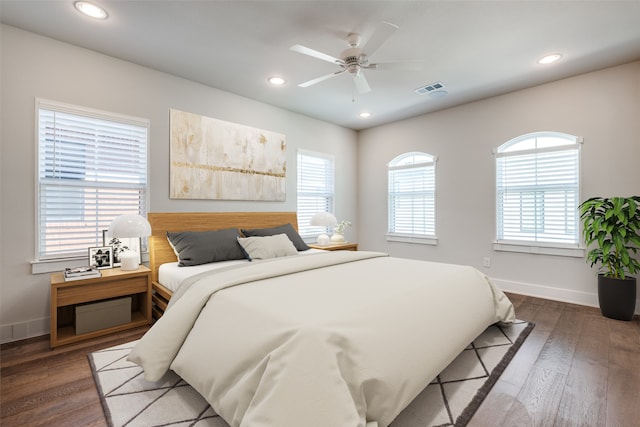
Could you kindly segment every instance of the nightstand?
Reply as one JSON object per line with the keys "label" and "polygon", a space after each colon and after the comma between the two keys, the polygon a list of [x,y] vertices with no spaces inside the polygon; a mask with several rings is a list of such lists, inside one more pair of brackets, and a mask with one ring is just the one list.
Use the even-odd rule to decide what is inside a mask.
{"label": "nightstand", "polygon": [[356,251],[358,250],[358,244],[351,242],[347,242],[343,243],[333,244],[323,246],[315,244],[307,244],[310,248],[326,250],[331,251],[341,250]]}
{"label": "nightstand", "polygon": [[[150,324],[152,320],[151,313],[151,270],[142,264],[137,270],[129,270],[125,271],[118,268],[100,270],[103,276],[81,280],[65,281],[63,272],[51,274],[50,280],[51,286],[51,327],[50,344],[51,348],[115,332]],[[112,301],[119,297],[130,297],[131,314],[129,322],[88,332],[76,334],[76,308],[86,303],[95,303]]]}

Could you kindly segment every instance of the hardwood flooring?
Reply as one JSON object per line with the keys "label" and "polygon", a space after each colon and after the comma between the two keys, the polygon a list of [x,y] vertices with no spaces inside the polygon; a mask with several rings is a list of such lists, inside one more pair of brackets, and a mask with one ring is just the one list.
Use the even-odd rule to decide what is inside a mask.
{"label": "hardwood flooring", "polygon": [[599,309],[517,295],[508,294],[514,304],[518,318],[534,322],[536,326],[482,404],[468,425],[469,427],[564,426],[622,427],[640,426],[640,321],[637,315],[632,322],[617,321],[601,316]]}
{"label": "hardwood flooring", "polygon": [[0,354],[1,361],[0,382],[0,423],[1,427],[26,426],[63,426],[68,427],[83,426],[103,426],[107,425],[87,357],[88,353],[140,338],[149,327],[141,327],[124,332],[64,346],[51,350],[49,346],[49,336],[40,337],[3,345]]}
{"label": "hardwood flooring", "polygon": [[[469,423],[468,427],[565,426],[628,427],[640,425],[640,321],[637,316],[631,323],[603,318],[598,309],[512,294],[508,294],[515,306],[518,318],[535,322],[536,326]],[[128,331],[50,350],[47,336],[3,345],[1,350],[0,397],[0,426],[106,426],[105,420],[86,355],[90,352],[139,338],[147,328]]]}

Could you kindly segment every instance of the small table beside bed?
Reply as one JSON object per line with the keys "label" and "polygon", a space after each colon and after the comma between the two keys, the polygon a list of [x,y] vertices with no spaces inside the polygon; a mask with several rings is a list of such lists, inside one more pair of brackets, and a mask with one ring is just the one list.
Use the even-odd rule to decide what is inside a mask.
{"label": "small table beside bed", "polygon": [[[511,322],[516,318],[510,300],[484,275],[472,267],[390,257],[380,252],[300,250],[296,212],[200,213],[149,213],[148,218],[152,228],[149,247],[157,322],[136,345],[128,358],[143,367],[146,380],[159,381],[168,370],[173,370],[199,392],[231,427],[386,426],[472,341],[494,322]],[[179,261],[166,233],[203,232],[228,229],[246,230],[250,236],[238,242],[245,254],[263,254],[253,261],[244,260],[217,266],[199,266],[169,286],[160,279],[165,265]],[[296,250],[292,253],[268,246],[289,239]],[[270,235],[286,225],[287,234]],[[173,267],[187,271],[193,267]],[[246,244],[257,244],[260,251]]]}

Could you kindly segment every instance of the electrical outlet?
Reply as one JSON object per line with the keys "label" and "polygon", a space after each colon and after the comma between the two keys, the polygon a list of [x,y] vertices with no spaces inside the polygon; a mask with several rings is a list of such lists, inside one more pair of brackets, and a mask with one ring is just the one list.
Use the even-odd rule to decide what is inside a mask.
{"label": "electrical outlet", "polygon": [[490,268],[491,266],[491,261],[490,257],[484,257],[483,260],[483,266],[486,268]]}

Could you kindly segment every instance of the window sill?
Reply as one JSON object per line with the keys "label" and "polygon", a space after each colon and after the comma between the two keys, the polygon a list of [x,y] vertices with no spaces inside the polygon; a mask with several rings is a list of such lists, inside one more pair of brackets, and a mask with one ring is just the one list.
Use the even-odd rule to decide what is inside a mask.
{"label": "window sill", "polygon": [[385,239],[389,242],[395,242],[416,244],[429,245],[437,245],[437,237],[430,237],[410,235],[387,234]]}
{"label": "window sill", "polygon": [[569,246],[563,246],[543,245],[527,243],[517,243],[493,242],[493,249],[498,251],[537,254],[583,258],[585,255],[585,249],[581,247]]}
{"label": "window sill", "polygon": [[[86,266],[88,263],[88,257],[74,257],[68,258],[34,261],[31,261],[31,274],[44,274],[62,271],[68,267],[77,267]],[[146,251],[141,254],[141,260],[143,264],[149,262],[149,255]]]}

